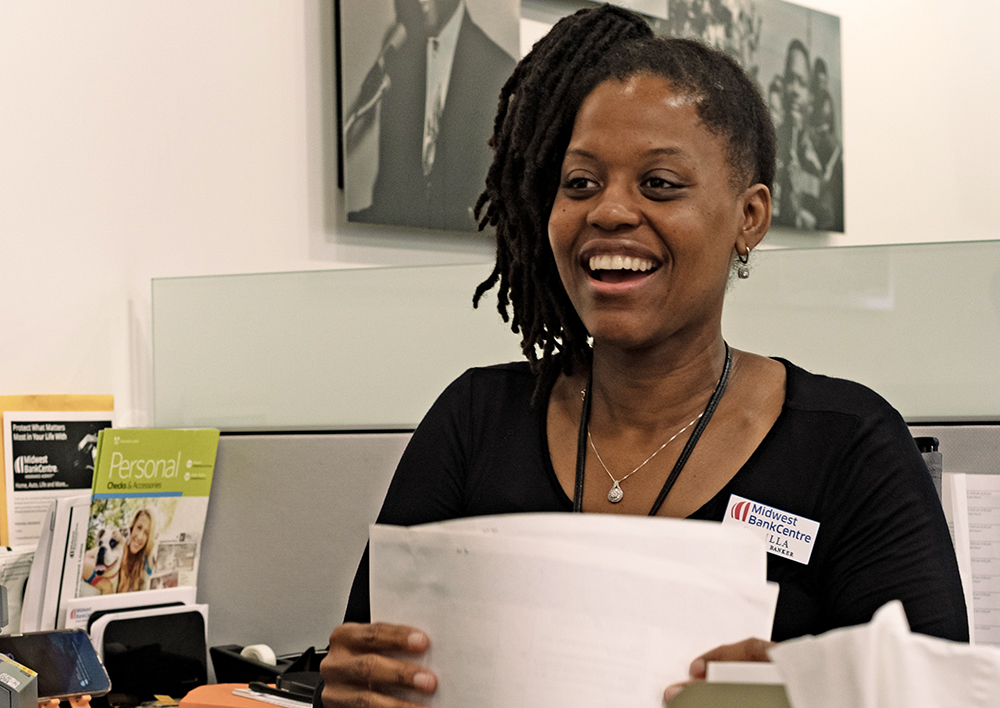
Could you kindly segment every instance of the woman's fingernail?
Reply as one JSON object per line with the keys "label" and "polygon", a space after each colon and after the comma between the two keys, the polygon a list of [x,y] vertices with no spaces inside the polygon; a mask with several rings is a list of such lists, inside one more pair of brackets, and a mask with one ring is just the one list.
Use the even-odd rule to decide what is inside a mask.
{"label": "woman's fingernail", "polygon": [[679,684],[673,685],[667,688],[664,693],[664,701],[669,702],[680,693],[684,686]]}
{"label": "woman's fingernail", "polygon": [[412,650],[418,650],[423,649],[426,645],[428,640],[424,633],[419,631],[413,631],[408,637],[408,647]]}
{"label": "woman's fingernail", "polygon": [[419,672],[413,676],[413,685],[418,689],[426,691],[432,690],[435,684],[435,679],[433,675],[427,672]]}
{"label": "woman's fingernail", "polygon": [[692,678],[705,678],[707,669],[705,659],[699,658],[692,662],[689,672]]}

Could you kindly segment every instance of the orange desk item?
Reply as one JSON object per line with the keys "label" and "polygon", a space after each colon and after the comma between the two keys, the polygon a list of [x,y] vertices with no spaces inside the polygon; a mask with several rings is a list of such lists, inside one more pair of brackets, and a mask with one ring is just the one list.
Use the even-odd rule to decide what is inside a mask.
{"label": "orange desk item", "polygon": [[179,708],[267,708],[268,704],[257,700],[234,695],[233,690],[237,688],[247,688],[249,684],[230,683],[226,684],[215,684],[200,686],[193,689],[180,701]]}

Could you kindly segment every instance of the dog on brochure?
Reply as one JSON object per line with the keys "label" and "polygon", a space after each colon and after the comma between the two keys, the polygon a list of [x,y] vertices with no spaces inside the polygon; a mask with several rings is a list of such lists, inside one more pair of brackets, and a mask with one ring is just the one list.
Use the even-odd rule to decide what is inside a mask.
{"label": "dog on brochure", "polygon": [[121,567],[122,556],[128,539],[128,528],[109,529],[101,528],[97,533],[95,547],[87,551],[84,555],[82,579],[97,589],[101,595],[114,594],[117,590],[118,578]]}

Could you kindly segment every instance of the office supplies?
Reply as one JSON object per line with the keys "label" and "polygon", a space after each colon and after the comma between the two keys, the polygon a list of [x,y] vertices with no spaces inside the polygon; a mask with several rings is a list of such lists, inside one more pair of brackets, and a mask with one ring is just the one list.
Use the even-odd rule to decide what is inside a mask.
{"label": "office supplies", "polygon": [[287,708],[301,708],[309,703],[297,698],[291,698],[255,690],[248,687],[246,688],[239,687],[232,690],[233,695]]}
{"label": "office supplies", "polygon": [[247,683],[254,682],[273,683],[280,688],[300,692],[313,690],[319,681],[319,665],[326,652],[318,653],[312,646],[300,654],[277,656],[274,665],[265,664],[243,654],[240,645],[212,646],[209,651],[216,678],[220,683]]}
{"label": "office supplies", "polygon": [[196,604],[108,614],[95,620],[91,628],[91,638],[111,677],[115,695],[123,694],[136,703],[151,699],[155,695],[166,695],[178,698],[187,694],[190,690],[207,682],[206,630],[208,606]]}
{"label": "office supplies", "polygon": [[60,615],[60,628],[79,628],[89,631],[94,619],[104,614],[180,605],[193,605],[196,600],[196,589],[193,585],[174,588],[169,588],[147,591],[140,594],[126,593],[112,595],[76,598],[65,601],[65,612]]}
{"label": "office supplies", "polygon": [[262,682],[250,682],[247,687],[253,691],[292,700],[308,703],[312,703],[312,691],[302,690],[294,690],[282,686],[280,681],[273,685]]}
{"label": "office supplies", "polygon": [[90,504],[90,492],[57,498],[51,501],[28,579],[20,627],[21,632],[47,631],[62,628],[60,618],[65,616],[65,603],[75,597],[86,536]]}

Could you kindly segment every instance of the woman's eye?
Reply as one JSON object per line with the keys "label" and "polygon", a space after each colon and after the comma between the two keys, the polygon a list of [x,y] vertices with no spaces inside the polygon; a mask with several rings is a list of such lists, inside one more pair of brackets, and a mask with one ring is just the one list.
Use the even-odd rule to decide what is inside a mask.
{"label": "woman's eye", "polygon": [[640,191],[646,198],[661,201],[675,198],[679,195],[679,191],[683,185],[674,180],[667,177],[656,175],[646,176],[640,186]]}
{"label": "woman's eye", "polygon": [[591,177],[575,175],[567,177],[563,180],[562,187],[567,190],[576,191],[586,190],[595,188],[597,186],[597,182]]}
{"label": "woman's eye", "polygon": [[645,186],[654,190],[664,190],[676,187],[677,185],[662,177],[650,177],[645,182]]}

